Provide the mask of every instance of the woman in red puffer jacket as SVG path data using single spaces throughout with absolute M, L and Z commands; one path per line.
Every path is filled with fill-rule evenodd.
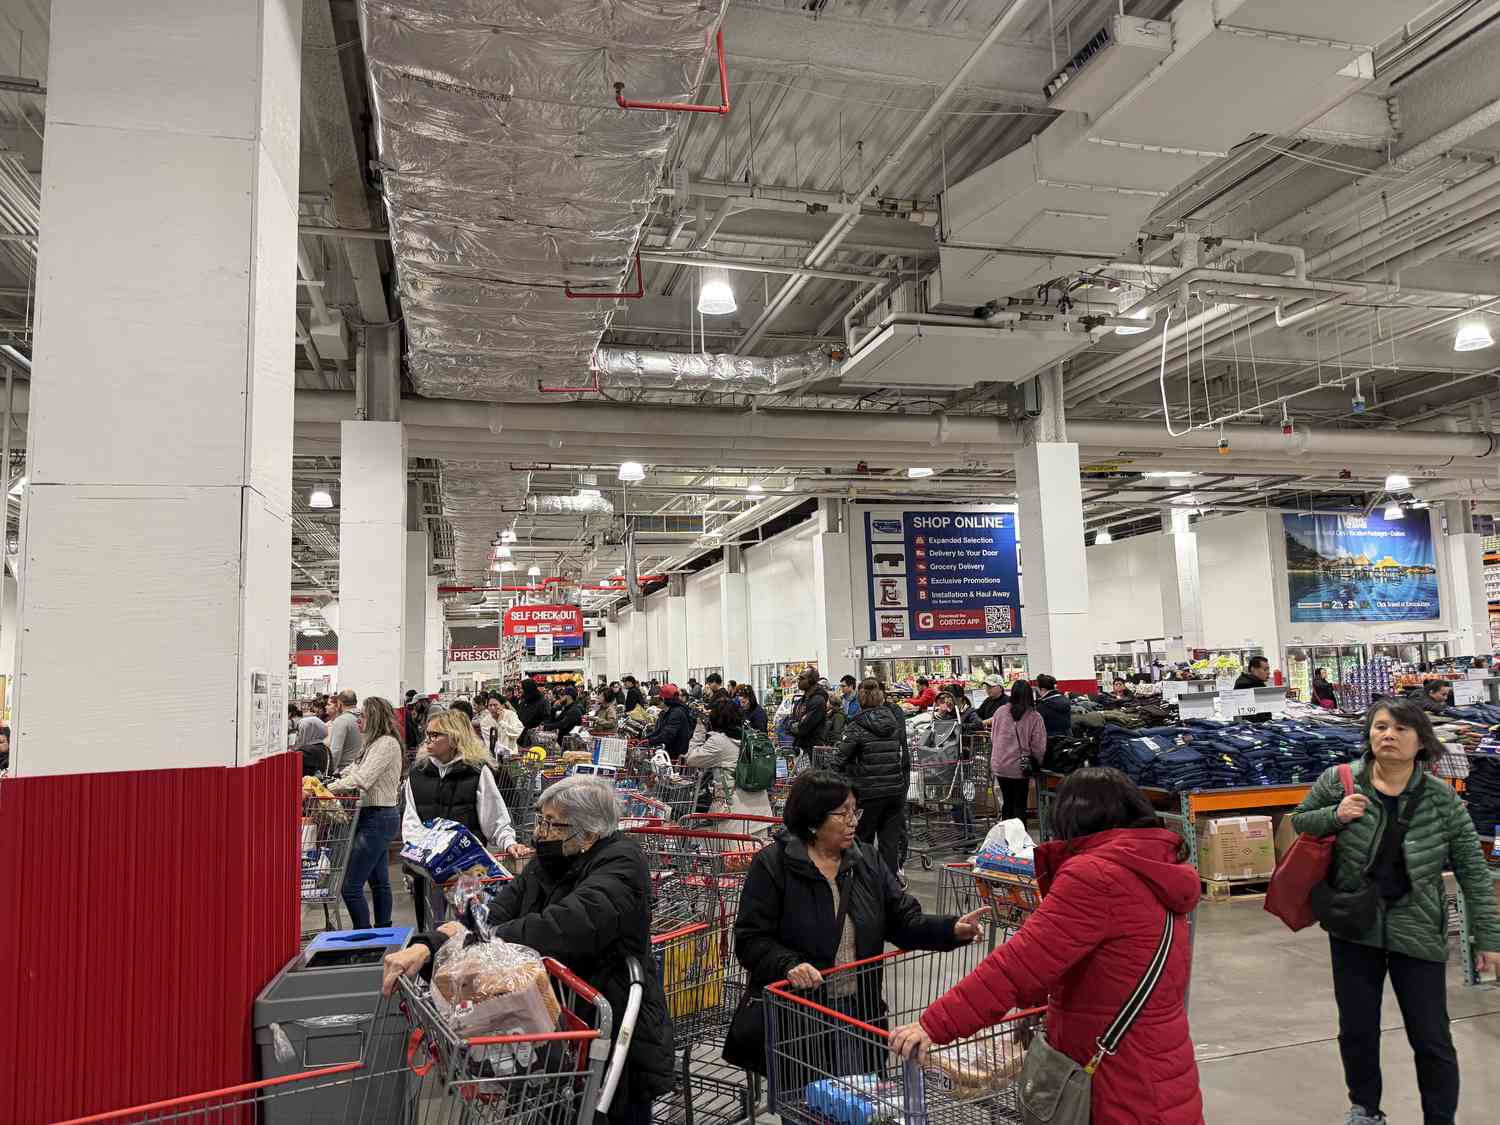
M 1187 916 L 1200 898 L 1199 874 L 1184 860 L 1184 843 L 1176 833 L 1165 829 L 1139 788 L 1118 770 L 1090 768 L 1072 774 L 1059 791 L 1050 822 L 1059 839 L 1037 847 L 1035 858 L 1042 905 L 1011 940 L 996 948 L 976 969 L 925 1010 L 919 1021 L 894 1031 L 891 1049 L 907 1057 L 971 1035 L 998 1023 L 1014 1010 L 1047 1004 L 1047 1042 L 1083 1066 L 1095 1053 L 1096 1043 L 1142 978 L 1158 947 L 1167 912 L 1173 916 L 1174 936 L 1164 974 L 1114 1056 L 1106 1056 L 1093 1076 L 1091 1125 L 1200 1125 L 1205 1118 L 1185 1005 L 1191 967 L 1191 947 Z

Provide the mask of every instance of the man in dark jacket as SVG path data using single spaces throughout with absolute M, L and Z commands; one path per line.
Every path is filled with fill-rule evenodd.
M 885 695 L 878 680 L 868 677 L 858 688 L 859 713 L 845 725 L 845 729 L 831 768 L 850 782 L 863 814 L 855 832 L 863 843 L 877 843 L 880 856 L 893 873 L 899 872 L 906 835 L 906 798 L 910 774 L 910 757 L 904 741 L 905 722 L 893 709 L 885 705 Z
M 638 707 L 645 707 L 645 696 L 641 690 L 635 676 L 626 674 L 621 681 L 624 691 L 624 699 L 623 710 L 627 713 Z
M 651 734 L 646 737 L 649 743 L 663 746 L 675 764 L 688 750 L 696 723 L 691 712 L 682 699 L 678 688 L 675 684 L 669 683 L 661 687 L 662 711 Z
M 1036 707 L 1043 720 L 1048 737 L 1070 735 L 1072 727 L 1071 703 L 1067 695 L 1058 691 L 1056 679 L 1049 674 L 1039 674 L 1034 681 L 1037 690 Z
M 560 739 L 564 738 L 583 722 L 584 709 L 576 697 L 576 690 L 569 685 L 560 690 L 562 705 L 555 719 L 543 724 L 543 729 L 555 731 Z
M 521 681 L 521 703 L 517 710 L 523 729 L 523 733 L 540 728 L 551 719 L 550 708 L 536 681 L 528 678 Z
M 979 719 L 987 726 L 996 711 L 1008 702 L 1008 697 L 1003 678 L 998 675 L 990 675 L 986 680 L 986 696 L 977 709 Z
M 823 732 L 831 704 L 827 689 L 820 684 L 817 670 L 807 669 L 798 678 L 797 685 L 803 696 L 794 708 L 789 724 L 789 730 L 798 749 L 805 752 L 818 744 Z
M 1233 687 L 1237 690 L 1260 688 L 1267 686 L 1270 674 L 1269 660 L 1263 656 L 1251 656 L 1245 670 L 1239 675 Z

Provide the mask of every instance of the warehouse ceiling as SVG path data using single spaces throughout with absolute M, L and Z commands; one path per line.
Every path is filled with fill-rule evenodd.
M 416 516 L 434 531 L 433 569 L 455 585 L 520 584 L 530 567 L 604 586 L 622 565 L 626 516 L 639 517 L 642 572 L 698 565 L 756 526 L 821 498 L 1000 500 L 1013 496 L 1012 459 L 1031 375 L 1060 363 L 1069 422 L 1081 428 L 1087 527 L 1123 534 L 1156 528 L 1164 511 L 1331 510 L 1376 502 L 1394 456 L 1412 478 L 1415 498 L 1486 497 L 1500 482 L 1480 435 L 1492 432 L 1500 351 L 1455 351 L 1458 329 L 1500 311 L 1500 0 L 1221 4 L 1213 28 L 1192 23 L 1193 0 L 1128 0 L 1128 16 L 1173 22 L 1179 47 L 1202 34 L 1202 54 L 1153 72 L 1154 91 L 1059 116 L 1042 87 L 1121 10 L 1117 0 L 733 1 L 724 7 L 668 0 L 650 22 L 594 0 L 504 8 L 453 2 L 306 0 L 304 22 L 295 554 L 298 595 L 327 600 L 337 591 L 337 413 L 351 417 L 362 327 L 401 321 Z M 0 15 L 0 342 L 0 357 L 27 379 L 46 80 L 46 0 L 18 0 Z M 728 114 L 619 109 L 614 98 L 717 103 L 716 31 L 726 47 Z M 737 310 L 707 317 L 694 311 L 710 265 L 726 269 Z M 493 572 L 492 538 L 514 532 L 513 571 Z M 622 460 L 644 461 L 647 478 L 626 491 L 614 475 Z M 1133 312 L 1148 331 L 1127 336 L 1096 320 Z M 334 509 L 307 507 L 316 483 L 331 485 Z M 1060 172 L 1068 151 L 1087 152 L 1082 174 Z M 633 291 L 640 251 L 640 298 L 568 297 Z M 1326 433 L 1355 435 L 1354 444 L 1319 445 Z M 1201 97 L 1172 94 L 1185 73 Z

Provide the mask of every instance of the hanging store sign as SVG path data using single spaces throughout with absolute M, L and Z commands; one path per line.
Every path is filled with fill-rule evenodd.
M 449 652 L 449 660 L 455 662 L 497 662 L 500 658 L 500 653 L 498 647 L 492 646 L 453 646 Z
M 330 650 L 313 650 L 299 651 L 293 654 L 296 666 L 301 667 L 329 667 L 337 665 L 337 649 Z
M 1426 620 L 1440 618 L 1439 586 L 1430 519 L 1425 511 L 1412 511 L 1405 519 L 1388 521 L 1378 511 L 1365 515 L 1283 515 L 1291 622 Z
M 871 638 L 878 641 L 983 639 L 1021 636 L 1015 513 L 954 509 L 899 509 L 873 508 L 864 512 Z
M 582 611 L 578 606 L 536 604 L 516 606 L 506 611 L 503 623 L 504 636 L 534 637 L 539 636 L 581 636 L 584 631 Z

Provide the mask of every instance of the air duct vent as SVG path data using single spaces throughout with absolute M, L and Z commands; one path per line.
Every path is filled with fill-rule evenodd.
M 1052 108 L 1096 114 L 1112 105 L 1142 79 L 1171 52 L 1172 32 L 1170 22 L 1116 15 L 1071 58 L 1045 85 L 1043 91 Z

